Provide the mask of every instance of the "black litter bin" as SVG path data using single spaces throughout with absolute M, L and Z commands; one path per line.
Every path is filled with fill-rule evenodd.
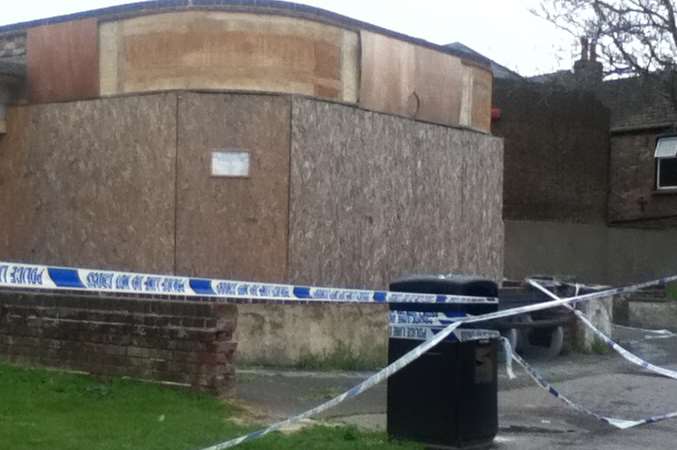
M 419 442 L 433 448 L 455 448 L 490 444 L 498 431 L 497 404 L 497 339 L 487 339 L 461 342 L 450 336 L 418 359 L 387 380 L 387 430 L 391 437 Z M 390 291 L 488 297 L 498 297 L 498 287 L 493 281 L 454 275 L 440 276 L 417 276 L 400 279 L 390 284 Z M 390 303 L 390 311 L 409 311 L 442 312 L 450 316 L 475 315 L 496 311 L 498 307 L 498 302 L 474 304 L 460 303 L 413 304 L 409 303 Z M 393 362 L 421 343 L 421 340 L 391 337 L 389 341 L 389 363 Z

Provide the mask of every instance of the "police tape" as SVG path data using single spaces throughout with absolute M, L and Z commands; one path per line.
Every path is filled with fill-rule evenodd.
M 650 334 L 643 337 L 646 339 L 663 339 L 675 337 L 677 336 L 677 334 L 669 330 L 665 329 L 648 329 L 640 328 L 617 324 L 612 323 L 611 325 L 615 327 L 628 330 L 639 331 Z M 578 282 L 575 286 L 576 289 L 575 294 L 577 296 L 582 286 Z
M 627 361 L 640 367 L 665 377 L 677 380 L 677 371 L 670 370 L 650 363 L 627 350 L 601 331 L 580 311 L 575 309 L 569 305 L 564 306 L 569 308 L 579 320 L 585 324 L 590 330 L 610 348 L 615 351 Z M 543 286 L 534 280 L 528 279 L 528 283 L 548 296 L 553 299 L 559 300 L 560 298 Z
M 512 369 L 512 349 L 508 340 L 502 337 L 500 333 L 495 330 L 479 329 L 465 329 L 457 328 L 445 339 L 450 342 L 460 342 L 485 341 L 493 339 L 497 339 L 503 342 L 503 348 L 505 359 L 505 367 L 507 376 L 511 379 L 516 378 Z M 444 327 L 433 325 L 423 326 L 419 324 L 390 323 L 390 337 L 393 338 L 415 340 L 425 340 L 430 338 Z
M 375 303 L 439 303 L 462 304 L 497 304 L 499 299 L 492 297 L 477 297 L 471 296 L 392 292 L 387 291 L 333 288 L 251 282 L 126 272 L 0 262 L 0 287 L 54 290 L 83 291 L 107 293 L 172 296 L 198 299 L 206 297 L 225 299 L 234 299 L 276 301 Z
M 584 414 L 622 430 L 632 428 L 640 425 L 653 423 L 677 417 L 677 412 L 668 413 L 638 420 L 624 419 L 605 416 L 596 412 L 573 401 L 566 396 L 544 379 L 544 377 L 517 354 L 512 353 L 512 357 L 540 387 L 573 409 Z M 511 346 L 507 340 L 503 337 L 504 345 Z
M 272 425 L 264 429 L 203 449 L 204 450 L 222 450 L 255 440 L 279 429 L 316 415 L 357 396 L 388 378 L 417 359 L 430 349 L 441 342 L 462 324 L 484 322 L 543 310 L 570 304 L 581 303 L 619 294 L 633 292 L 644 288 L 667 283 L 677 280 L 677 275 L 619 288 L 614 288 L 570 298 L 553 300 L 475 316 L 468 316 L 459 318 L 391 364 L 344 393 L 310 410 Z M 677 417 L 677 412 L 638 421 L 628 421 L 604 417 L 578 405 L 562 395 L 533 371 L 533 379 L 542 381 L 538 383 L 550 392 L 575 409 L 593 416 L 620 429 Z M 519 356 L 510 351 L 514 361 L 526 363 Z M 504 342 L 504 346 L 509 345 Z
M 468 316 L 455 319 L 455 323 L 462 323 L 466 324 L 490 321 L 524 314 L 566 305 L 571 305 L 622 294 L 634 292 L 645 288 L 677 281 L 677 275 L 617 288 L 613 288 L 568 298 L 559 299 L 527 305 L 509 309 L 473 316 Z
M 390 323 L 390 337 L 393 338 L 415 340 L 424 340 L 428 339 L 445 327 L 443 326 L 423 326 L 419 324 L 394 324 Z M 458 328 L 446 339 L 450 342 L 462 342 L 488 340 L 493 339 L 497 339 L 501 337 L 500 332 L 495 330 L 475 329 L 462 329 Z
M 388 378 L 402 369 L 448 337 L 461 323 L 457 322 L 448 326 L 441 331 L 410 351 L 394 362 L 349 390 L 338 396 L 310 410 L 277 423 L 256 432 L 209 447 L 203 450 L 220 450 L 233 447 L 262 437 L 281 428 L 311 417 L 321 413 L 351 398 L 354 398 L 370 388 Z
M 460 312 L 429 312 L 411 311 L 391 310 L 389 313 L 389 320 L 391 324 L 404 324 L 447 325 L 453 322 L 459 317 L 464 317 L 468 315 Z
M 613 323 L 611 326 L 623 329 L 637 331 L 650 334 L 643 337 L 646 339 L 664 339 L 676 337 L 677 333 L 671 331 L 666 329 L 648 329 L 628 326 Z

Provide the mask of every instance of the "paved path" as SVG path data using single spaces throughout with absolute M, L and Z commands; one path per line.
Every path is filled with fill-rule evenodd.
M 623 431 L 619 431 L 574 411 L 536 386 L 516 365 L 517 380 L 508 380 L 502 370 L 499 379 L 499 417 L 500 429 L 494 448 L 509 450 L 591 448 L 598 449 L 661 449 L 672 450 L 677 448 L 677 419 Z M 677 381 L 651 375 L 629 364 L 614 353 L 605 355 L 567 355 L 547 361 L 538 355 L 526 355 L 527 359 L 567 396 L 600 413 L 620 418 L 637 419 L 677 410 Z M 267 421 L 281 419 L 310 408 L 337 395 L 367 377 L 370 373 L 327 373 L 261 370 L 240 370 L 238 374 L 238 394 L 240 401 Z M 381 384 L 357 398 L 347 402 L 318 419 L 355 424 L 364 428 L 381 430 L 385 428 L 385 411 L 386 399 L 385 384 Z M 623 345 L 654 363 L 677 369 L 677 339 L 644 340 L 641 332 L 618 330 L 616 337 Z

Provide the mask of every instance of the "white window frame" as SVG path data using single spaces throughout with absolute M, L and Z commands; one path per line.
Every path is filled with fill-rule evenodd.
M 658 136 L 656 142 L 656 148 L 654 156 L 656 163 L 656 191 L 677 191 L 677 185 L 661 186 L 660 182 L 661 176 L 661 162 L 665 160 L 677 160 L 677 135 L 669 135 L 665 136 Z

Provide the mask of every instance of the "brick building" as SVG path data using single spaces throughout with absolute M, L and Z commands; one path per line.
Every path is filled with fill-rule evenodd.
M 586 51 L 571 70 L 524 79 L 504 70 L 495 70 L 494 106 L 500 109 L 500 119 L 493 122 L 492 133 L 505 138 L 504 175 L 505 275 L 510 278 L 519 278 L 536 273 L 573 275 L 585 281 L 619 284 L 677 273 L 677 192 L 673 189 L 657 189 L 656 168 L 656 137 L 672 128 L 676 120 L 675 109 L 657 81 L 635 78 L 603 81 L 602 64 L 590 58 Z

